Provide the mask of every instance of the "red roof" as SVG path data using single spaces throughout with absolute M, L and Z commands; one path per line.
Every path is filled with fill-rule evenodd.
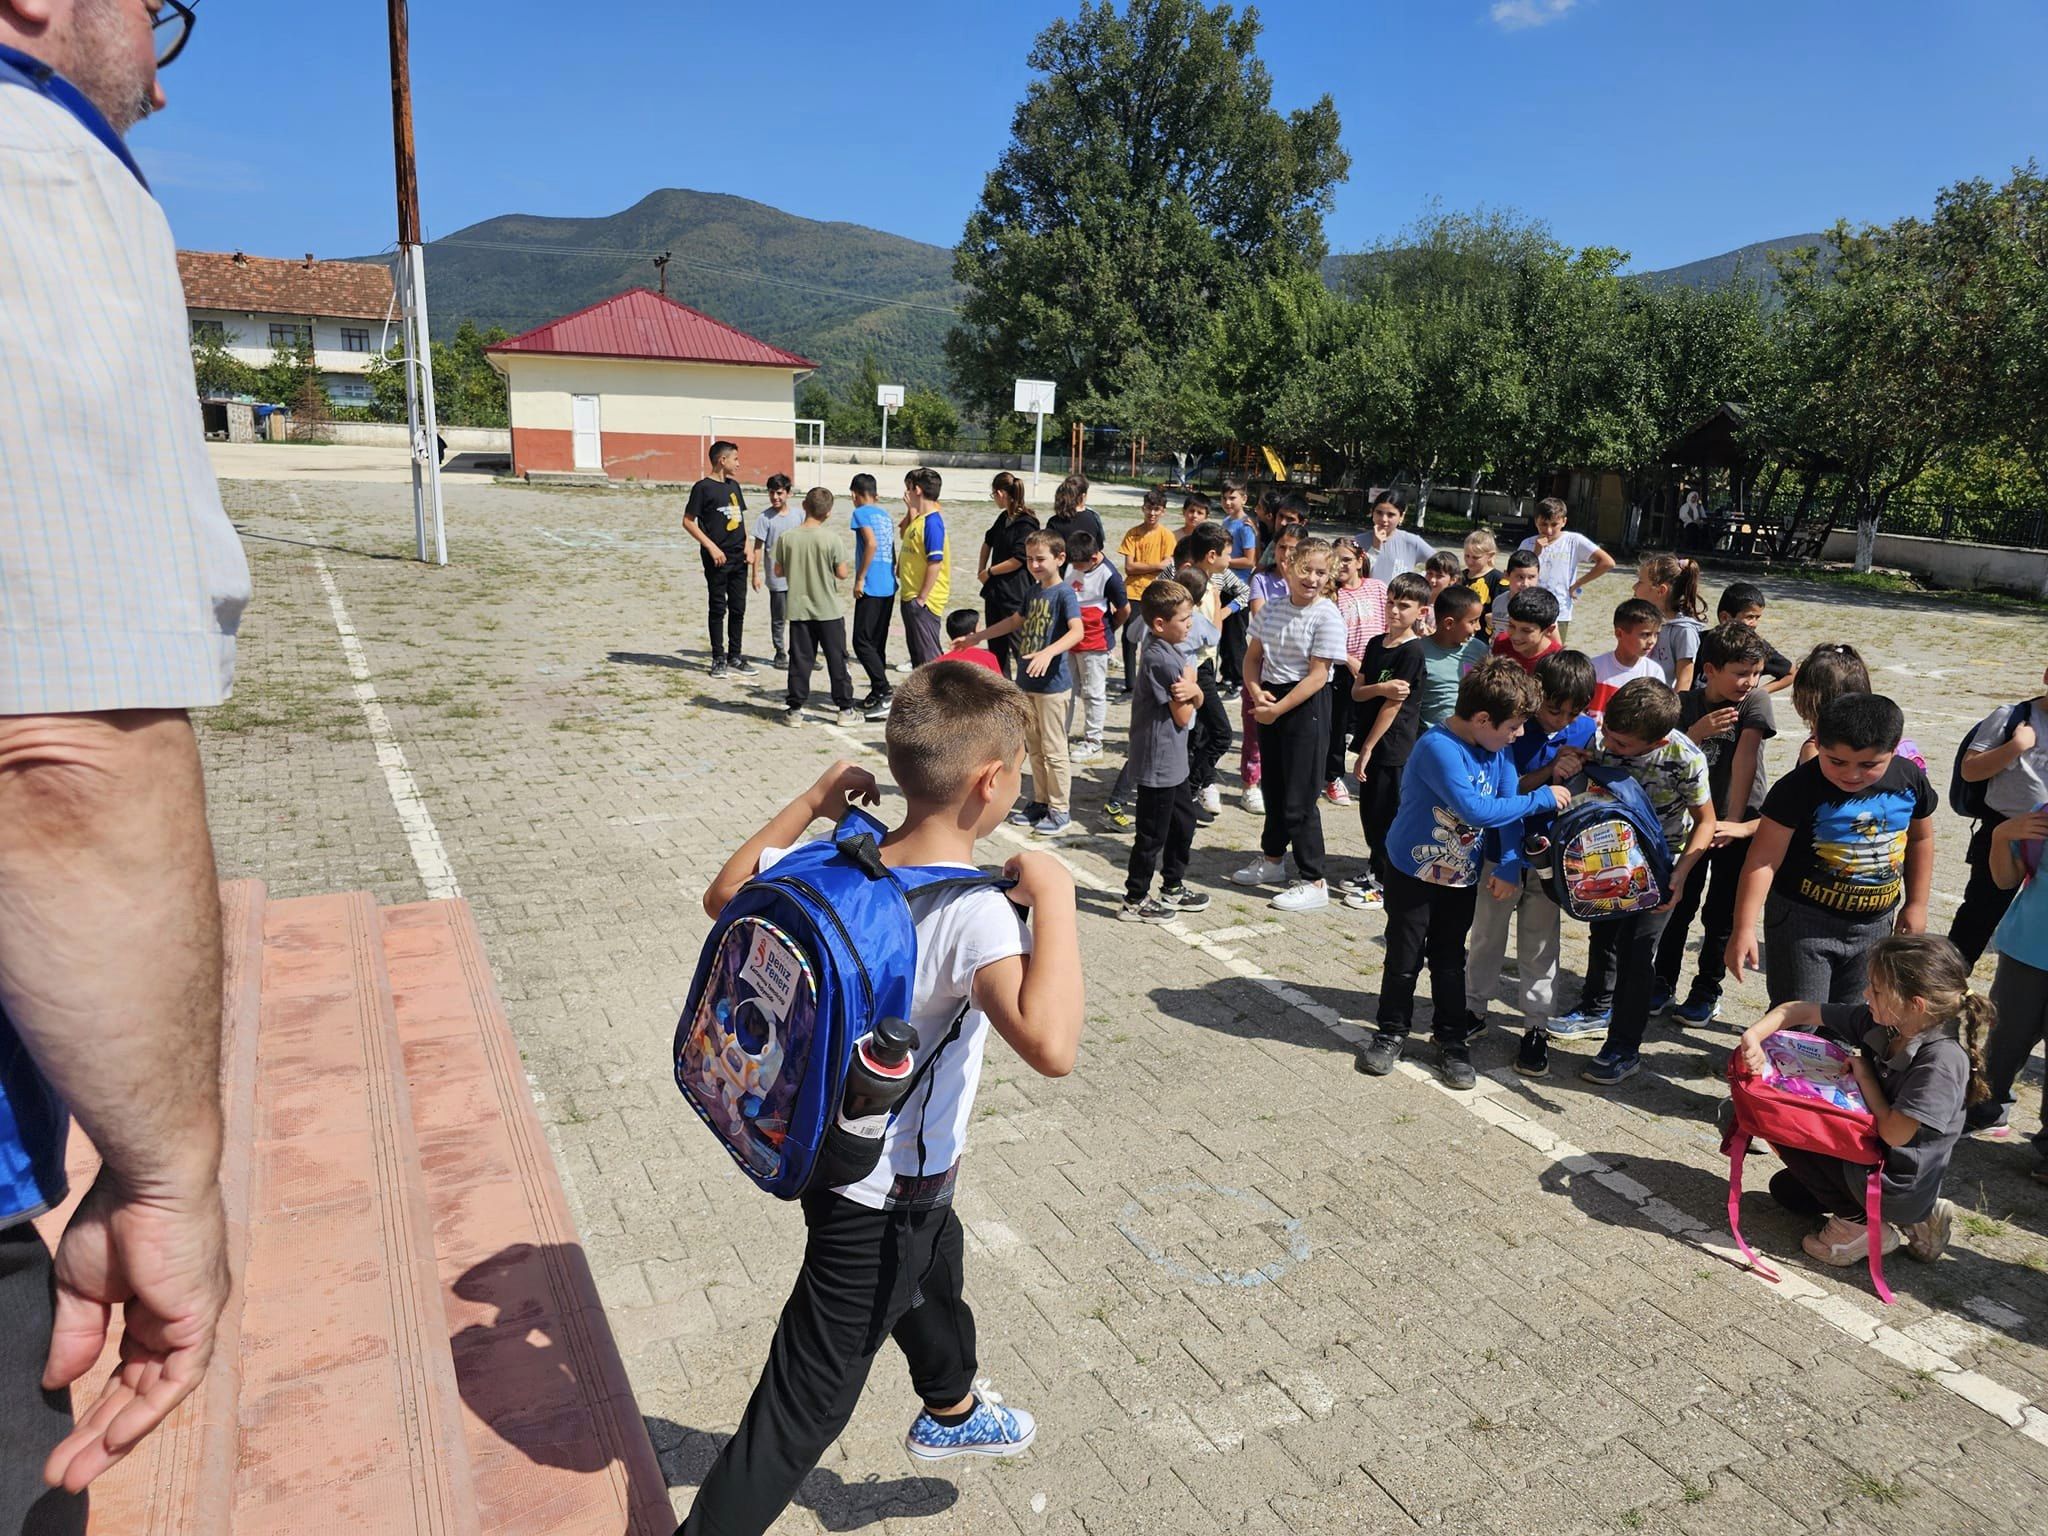
M 816 369 L 817 363 L 771 345 L 679 302 L 637 287 L 485 349 L 493 353 L 557 354 L 772 367 L 799 370 Z

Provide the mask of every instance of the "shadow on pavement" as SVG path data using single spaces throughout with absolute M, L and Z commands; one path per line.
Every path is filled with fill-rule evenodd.
M 928 1517 L 942 1513 L 956 1505 L 959 1495 L 952 1483 L 929 1477 L 883 1478 L 876 1476 L 850 1483 L 830 1471 L 815 1468 L 798 1488 L 793 1503 L 811 1512 L 825 1529 L 836 1532 L 859 1530 L 886 1520 Z M 731 1436 L 687 1427 L 651 1415 L 643 1420 L 657 1451 L 669 1487 L 698 1487 Z

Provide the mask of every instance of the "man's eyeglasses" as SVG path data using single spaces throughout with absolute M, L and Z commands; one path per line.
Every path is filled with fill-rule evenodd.
M 179 0 L 163 0 L 152 25 L 158 39 L 157 67 L 161 69 L 172 63 L 179 55 L 188 41 L 195 22 L 194 12 L 191 6 Z

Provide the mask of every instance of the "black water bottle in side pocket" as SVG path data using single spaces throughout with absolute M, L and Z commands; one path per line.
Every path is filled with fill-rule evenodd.
M 901 1018 L 883 1018 L 854 1045 L 839 1113 L 820 1147 L 818 1167 L 807 1189 L 835 1188 L 860 1181 L 876 1167 L 891 1113 L 904 1096 L 913 1078 L 911 1054 L 918 1042 L 915 1030 Z

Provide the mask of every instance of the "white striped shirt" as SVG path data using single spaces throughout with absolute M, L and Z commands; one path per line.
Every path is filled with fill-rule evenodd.
M 1261 681 L 1268 689 L 1278 684 L 1290 686 L 1306 677 L 1312 657 L 1322 657 L 1334 666 L 1342 663 L 1347 656 L 1345 625 L 1334 602 L 1321 597 L 1304 607 L 1295 605 L 1289 597 L 1268 601 L 1253 620 L 1251 633 L 1262 645 Z
M 205 449 L 174 244 L 161 207 L 128 169 L 63 107 L 24 87 L 0 84 L 0 513 L 0 715 L 206 706 L 225 699 L 232 680 L 237 626 L 251 593 L 240 540 L 224 513 Z

